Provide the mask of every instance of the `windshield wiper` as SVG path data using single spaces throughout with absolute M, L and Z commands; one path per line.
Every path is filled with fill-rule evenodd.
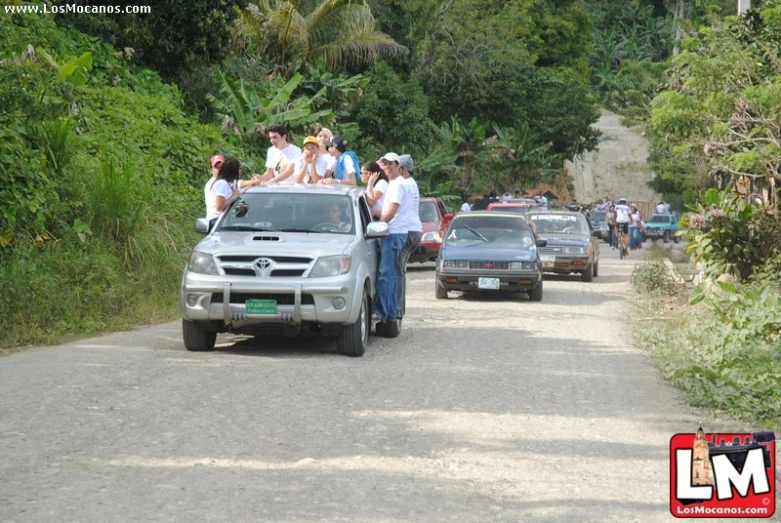
M 325 231 L 320 231 L 308 229 L 296 228 L 283 228 L 285 229 L 280 229 L 277 231 L 282 232 L 289 232 L 308 233 L 322 233 Z
M 483 235 L 467 225 L 464 225 L 464 229 L 465 228 L 479 237 L 486 243 L 489 243 L 489 240 L 483 236 Z
M 240 231 L 263 232 L 279 232 L 276 229 L 255 227 L 251 225 L 234 224 L 232 225 L 220 227 L 219 231 Z

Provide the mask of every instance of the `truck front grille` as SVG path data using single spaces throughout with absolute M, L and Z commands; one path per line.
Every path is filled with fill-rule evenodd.
M 230 295 L 230 304 L 243 304 L 250 299 L 265 299 L 276 300 L 278 305 L 294 305 L 294 294 L 290 293 L 246 293 L 232 292 Z M 314 305 L 314 299 L 312 294 L 302 294 L 301 299 L 302 305 Z M 213 293 L 211 303 L 224 303 L 224 293 Z

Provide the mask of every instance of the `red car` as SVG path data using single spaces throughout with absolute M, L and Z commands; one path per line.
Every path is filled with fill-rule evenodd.
M 454 216 L 453 214 L 448 212 L 441 200 L 437 198 L 421 198 L 419 206 L 419 216 L 422 223 L 422 231 L 423 233 L 419 247 L 410 255 L 409 262 L 415 262 L 424 263 L 430 261 L 435 261 L 438 255 L 443 238 L 448 227 Z

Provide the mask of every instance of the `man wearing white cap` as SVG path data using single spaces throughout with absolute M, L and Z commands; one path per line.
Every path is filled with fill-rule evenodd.
M 418 185 L 413 177 L 414 163 L 411 155 L 405 154 L 399 157 L 401 173 L 410 196 L 410 204 L 407 209 L 402 209 L 401 213 L 407 224 L 407 240 L 399 255 L 397 262 L 398 318 L 402 319 L 405 313 L 406 291 L 406 267 L 410 256 L 420 245 L 422 234 L 422 223 L 419 217 L 419 209 L 420 195 Z
M 374 313 L 380 321 L 385 322 L 397 321 L 398 311 L 398 298 L 396 265 L 401 250 L 407 240 L 407 226 L 404 211 L 409 212 L 410 200 L 407 187 L 401 174 L 400 159 L 397 154 L 391 152 L 382 157 L 389 181 L 388 189 L 384 199 L 381 220 L 389 224 L 390 235 L 380 239 L 380 262 L 377 281 L 377 288 L 378 300 L 374 307 Z

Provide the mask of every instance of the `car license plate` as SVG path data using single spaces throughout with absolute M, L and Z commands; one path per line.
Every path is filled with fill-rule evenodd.
M 500 289 L 500 278 L 478 278 L 478 289 Z
M 278 312 L 276 300 L 255 299 L 251 299 L 245 301 L 246 314 L 277 314 Z
M 553 255 L 541 255 L 540 258 L 542 262 L 547 263 L 551 263 L 555 262 L 556 257 Z

